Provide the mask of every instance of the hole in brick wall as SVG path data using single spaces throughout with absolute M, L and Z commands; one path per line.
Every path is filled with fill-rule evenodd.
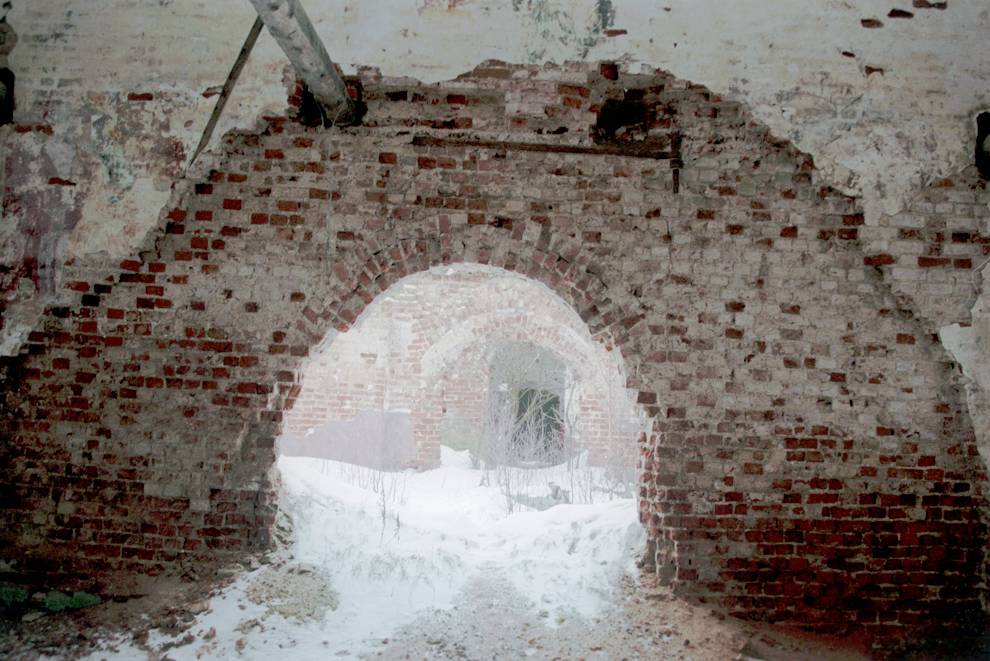
M 640 96 L 639 98 L 609 99 L 604 102 L 598 115 L 594 132 L 597 140 L 611 140 L 617 138 L 620 133 L 630 128 L 636 128 L 645 129 L 647 121 L 647 107 Z
M 308 87 L 300 81 L 298 85 L 298 104 L 297 117 L 300 123 L 306 126 L 315 127 L 319 126 L 328 127 L 333 126 L 333 119 L 327 115 L 323 107 L 316 99 Z M 363 87 L 359 79 L 355 77 L 346 77 L 347 91 L 354 105 L 355 118 L 352 123 L 360 124 L 367 111 L 367 106 L 363 97 Z
M 415 274 L 396 283 L 368 306 L 348 332 L 336 334 L 313 352 L 301 374 L 301 391 L 286 416 L 278 446 L 282 509 L 294 523 L 294 557 L 318 568 L 352 611 L 354 630 L 374 629 L 378 636 L 423 611 L 459 603 L 463 589 L 510 590 L 508 601 L 524 618 L 590 616 L 605 607 L 609 591 L 642 553 L 645 541 L 636 502 L 638 443 L 647 421 L 626 383 L 621 355 L 595 341 L 577 313 L 545 285 L 525 277 L 489 267 L 458 265 Z M 528 604 L 540 605 L 527 615 Z
M 15 104 L 15 74 L 4 65 L 0 70 L 0 126 L 12 123 Z M 0 55 L 2 55 L 4 64 L 6 64 L 8 54 L 16 43 L 16 35 L 6 19 L 7 13 L 10 9 L 10 3 L 8 2 L 0 6 Z
M 975 164 L 981 176 L 985 179 L 990 179 L 990 112 L 982 112 L 977 117 L 977 132 L 975 150 Z

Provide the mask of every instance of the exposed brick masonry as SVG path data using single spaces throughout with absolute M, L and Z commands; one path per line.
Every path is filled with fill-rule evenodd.
M 266 479 L 284 407 L 299 393 L 298 367 L 329 330 L 345 331 L 375 297 L 406 275 L 455 260 L 493 265 L 541 280 L 576 310 L 594 335 L 620 347 L 639 402 L 655 420 L 654 433 L 643 440 L 642 519 L 657 546 L 658 570 L 683 591 L 719 601 L 737 615 L 793 622 L 820 630 L 864 629 L 871 634 L 894 635 L 978 607 L 985 542 L 983 476 L 956 367 L 940 344 L 885 268 L 914 261 L 919 269 L 951 268 L 863 244 L 857 202 L 828 188 L 808 158 L 751 120 L 743 108 L 670 76 L 581 67 L 541 69 L 490 64 L 446 86 L 422 86 L 365 76 L 366 126 L 342 131 L 307 129 L 284 118 L 270 118 L 264 133 L 229 135 L 223 165 L 170 210 L 152 246 L 110 269 L 89 264 L 68 281 L 76 302 L 48 311 L 18 358 L 4 363 L 5 407 L 2 540 L 24 568 L 105 576 L 110 569 L 159 570 L 183 556 L 212 557 L 264 545 L 274 506 Z M 641 122 L 603 128 L 599 113 L 607 99 L 641 105 Z M 605 145 L 602 153 L 498 147 L 502 141 L 590 147 Z M 413 144 L 419 134 L 449 139 L 443 143 Z M 952 261 L 970 256 L 954 247 Z M 977 252 L 984 243 L 958 242 Z

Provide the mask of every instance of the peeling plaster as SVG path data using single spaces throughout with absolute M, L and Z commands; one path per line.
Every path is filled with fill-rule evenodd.
M 384 0 L 377 2 L 305 0 L 305 6 L 330 55 L 349 74 L 364 65 L 378 67 L 386 76 L 409 76 L 429 83 L 453 79 L 488 58 L 527 63 L 611 60 L 631 70 L 661 68 L 746 104 L 758 119 L 808 153 L 837 189 L 862 196 L 868 225 L 879 226 L 928 183 L 961 170 L 972 161 L 972 117 L 990 105 L 990 52 L 983 43 L 990 28 L 990 12 L 982 0 L 955 0 L 943 11 L 918 8 L 911 19 L 881 20 L 882 27 L 866 29 L 864 19 L 887 17 L 888 1 L 769 3 L 764 0 L 685 0 L 613 2 L 609 0 Z M 22 37 L 9 62 L 18 77 L 16 122 L 50 127 L 61 146 L 47 156 L 58 176 L 77 182 L 76 190 L 58 194 L 79 222 L 58 224 L 69 238 L 54 240 L 67 258 L 119 258 L 132 252 L 156 224 L 217 99 L 208 91 L 220 86 L 256 13 L 244 0 L 180 0 L 136 4 L 131 0 L 35 0 L 15 5 L 8 19 Z M 212 147 L 227 130 L 254 127 L 259 116 L 284 111 L 286 58 L 271 36 L 263 31 L 221 120 Z M 208 153 L 195 171 L 209 169 Z M 19 142 L 6 147 L 13 159 Z M 31 203 L 26 190 L 19 203 Z
M 942 342 L 960 365 L 965 377 L 965 385 L 970 412 L 972 416 L 979 449 L 984 462 L 990 467 L 990 291 L 987 287 L 986 274 L 989 266 L 985 264 L 983 271 L 982 286 L 979 290 L 979 295 L 971 311 L 972 323 L 968 326 L 953 324 L 942 328 L 939 333 Z
M 662 5 L 652 2 L 613 3 L 606 0 L 517 0 L 511 4 L 469 0 L 391 0 L 372 5 L 348 0 L 329 3 L 309 3 L 307 10 L 332 56 L 351 72 L 359 63 L 381 68 L 387 75 L 412 76 L 430 83 L 453 78 L 487 58 L 534 63 L 603 58 L 656 66 L 748 103 L 759 119 L 812 155 L 839 188 L 864 194 L 871 219 L 898 211 L 902 199 L 926 181 L 959 170 L 971 157 L 969 120 L 976 109 L 990 104 L 986 82 L 990 69 L 990 54 L 981 46 L 990 22 L 987 8 L 975 0 L 952 3 L 947 11 L 918 11 L 912 20 L 888 21 L 882 29 L 866 30 L 859 24 L 864 17 L 887 15 L 889 2 L 766 3 L 762 1 L 672 0 Z M 37 0 L 28 11 L 15 6 L 11 24 L 61 20 L 66 26 L 14 51 L 11 61 L 24 91 L 18 113 L 29 112 L 43 80 L 28 62 L 49 57 L 52 39 L 77 52 L 93 79 L 108 80 L 111 90 L 173 89 L 196 93 L 220 83 L 253 16 L 250 4 L 234 0 L 211 2 L 184 0 L 123 12 L 89 10 L 84 2 L 67 11 L 64 2 Z M 251 124 L 260 110 L 283 105 L 279 79 L 284 56 L 268 35 L 264 35 L 250 61 L 223 129 Z M 168 109 L 180 127 L 168 129 L 189 149 L 213 106 L 186 98 Z M 117 46 L 108 57 L 96 59 L 95 44 L 83 43 L 82 34 L 97 23 L 114 33 Z M 178 34 L 185 40 L 182 52 L 171 46 Z M 47 69 L 74 69 L 55 59 Z M 608 30 L 627 31 L 614 37 L 605 36 Z M 884 73 L 866 75 L 866 66 Z
M 890 2 L 767 3 L 761 0 L 683 0 L 613 3 L 608 0 L 515 0 L 510 4 L 473 0 L 390 0 L 373 4 L 340 0 L 330 3 L 308 3 L 307 10 L 332 57 L 351 73 L 359 63 L 379 67 L 386 75 L 412 76 L 430 83 L 453 78 L 487 58 L 533 63 L 607 59 L 659 67 L 747 103 L 761 121 L 811 154 L 841 190 L 864 195 L 870 222 L 899 210 L 905 197 L 928 181 L 957 171 L 971 159 L 970 122 L 976 109 L 990 105 L 990 54 L 983 46 L 990 13 L 978 0 L 952 2 L 946 11 L 919 10 L 911 20 L 887 21 L 881 29 L 863 29 L 862 19 L 887 14 Z M 63 1 L 37 0 L 27 9 L 16 5 L 9 20 L 27 34 L 33 24 L 47 24 L 35 42 L 23 43 L 10 57 L 19 77 L 19 115 L 31 114 L 48 75 L 56 86 L 85 65 L 86 77 L 109 87 L 103 91 L 172 90 L 189 94 L 166 110 L 176 126 L 165 129 L 190 150 L 213 105 L 199 93 L 220 83 L 254 14 L 249 4 L 236 0 L 182 0 L 135 9 L 123 0 L 108 3 L 131 7 L 125 12 L 106 6 L 96 11 L 78 0 L 67 10 Z M 251 58 L 219 134 L 233 126 L 251 125 L 259 112 L 284 105 L 280 79 L 285 56 L 266 33 Z M 97 27 L 115 35 L 114 48 L 101 58 L 99 44 L 83 38 Z M 71 62 L 52 57 L 53 42 L 74 56 Z M 145 138 L 157 120 L 150 117 L 136 121 Z M 175 39 L 182 38 L 183 50 L 174 48 Z

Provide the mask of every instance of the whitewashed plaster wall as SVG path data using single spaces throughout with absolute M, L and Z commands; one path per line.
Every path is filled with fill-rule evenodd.
M 746 103 L 761 120 L 811 154 L 837 185 L 865 196 L 874 214 L 899 210 L 903 198 L 932 178 L 952 174 L 971 161 L 976 112 L 990 107 L 990 51 L 984 44 L 990 25 L 990 5 L 980 0 L 950 0 L 946 10 L 912 8 L 912 2 L 887 0 L 784 2 L 769 0 L 625 0 L 309 0 L 304 3 L 333 58 L 348 72 L 360 65 L 376 66 L 389 76 L 411 76 L 428 82 L 452 79 L 487 58 L 530 63 L 609 59 L 658 67 Z M 106 162 L 117 159 L 124 170 L 133 154 L 146 150 L 140 128 L 151 127 L 180 141 L 188 159 L 215 102 L 202 93 L 222 84 L 255 15 L 247 0 L 35 0 L 15 3 L 8 19 L 22 37 L 10 60 L 18 79 L 18 122 L 47 121 L 65 135 L 73 124 L 88 123 L 90 147 Z M 123 255 L 164 204 L 176 171 L 113 176 L 104 165 L 69 249 L 76 254 L 102 249 Z M 263 32 L 219 130 L 253 126 L 259 114 L 284 108 L 284 56 L 268 34 Z M 174 94 L 167 108 L 149 104 L 123 126 L 124 109 L 106 105 L 115 93 L 158 92 Z M 120 216 L 137 227 L 125 233 L 108 220 Z M 911 19 L 886 17 L 894 7 L 914 13 Z M 40 99 L 49 90 L 57 90 L 57 108 Z M 878 19 L 884 27 L 863 28 L 863 19 Z M 104 133 L 95 124 L 103 113 L 107 116 Z
M 958 172 L 972 160 L 975 113 L 990 108 L 990 5 L 984 0 L 948 0 L 944 9 L 918 7 L 910 0 L 470 0 L 304 0 L 304 4 L 332 57 L 349 73 L 359 66 L 376 66 L 387 76 L 411 76 L 428 82 L 452 79 L 487 58 L 530 63 L 609 59 L 633 69 L 656 66 L 747 104 L 760 120 L 810 154 L 836 187 L 864 197 L 867 225 L 881 224 L 929 181 Z M 65 259 L 117 258 L 133 251 L 158 218 L 186 168 L 227 73 L 255 16 L 248 0 L 15 0 L 8 20 L 21 36 L 9 64 L 18 77 L 16 121 L 23 125 L 48 125 L 51 131 L 4 132 L 7 184 L 18 192 L 0 224 L 0 254 L 6 260 L 31 249 L 41 254 L 43 276 L 34 287 L 47 296 L 57 291 L 60 266 Z M 263 32 L 215 136 L 235 127 L 254 128 L 260 115 L 285 108 L 286 59 L 269 35 Z M 13 296 L 0 348 L 11 350 L 39 303 L 29 290 Z M 41 218 L 42 246 L 27 246 L 18 225 Z M 52 176 L 72 183 L 51 192 Z M 909 18 L 888 17 L 893 9 L 914 14 Z M 212 158 L 206 154 L 197 170 L 208 169 Z

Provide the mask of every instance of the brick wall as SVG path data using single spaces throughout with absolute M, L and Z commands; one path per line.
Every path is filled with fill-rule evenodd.
M 363 333 L 343 334 L 335 337 L 326 349 L 314 353 L 299 378 L 301 389 L 290 412 L 286 416 L 284 426 L 286 432 L 296 435 L 304 435 L 312 428 L 333 420 L 350 420 L 362 411 L 386 411 L 387 392 L 389 379 L 387 365 L 389 355 L 388 326 L 366 324 Z
M 4 361 L 2 516 L 2 540 L 25 569 L 104 574 L 113 569 L 159 571 L 183 556 L 218 557 L 265 544 L 273 503 L 267 476 L 284 409 L 300 394 L 300 366 L 327 333 L 345 333 L 374 298 L 407 275 L 455 261 L 491 265 L 541 281 L 574 309 L 596 339 L 620 351 L 639 403 L 655 423 L 642 442 L 641 518 L 657 548 L 658 571 L 680 590 L 723 603 L 735 614 L 833 631 L 861 629 L 874 636 L 897 636 L 978 606 L 985 544 L 984 476 L 956 366 L 909 301 L 899 297 L 858 233 L 860 206 L 823 183 L 811 160 L 755 122 L 741 106 L 665 74 L 631 74 L 607 65 L 539 69 L 491 64 L 442 88 L 366 76 L 367 125 L 342 131 L 306 129 L 283 117 L 271 117 L 262 133 L 228 135 L 224 163 L 177 205 L 140 253 L 111 267 L 88 266 L 67 279 L 72 304 L 48 310 L 17 358 Z
M 848 220 L 848 227 L 860 226 L 865 252 L 864 263 L 881 271 L 900 302 L 917 315 L 932 333 L 951 323 L 970 323 L 970 311 L 979 291 L 980 278 L 977 272 L 990 258 L 990 190 L 972 165 L 954 177 L 941 179 L 918 193 L 903 212 L 882 218 L 877 226 L 863 226 L 863 219 L 858 217 Z

